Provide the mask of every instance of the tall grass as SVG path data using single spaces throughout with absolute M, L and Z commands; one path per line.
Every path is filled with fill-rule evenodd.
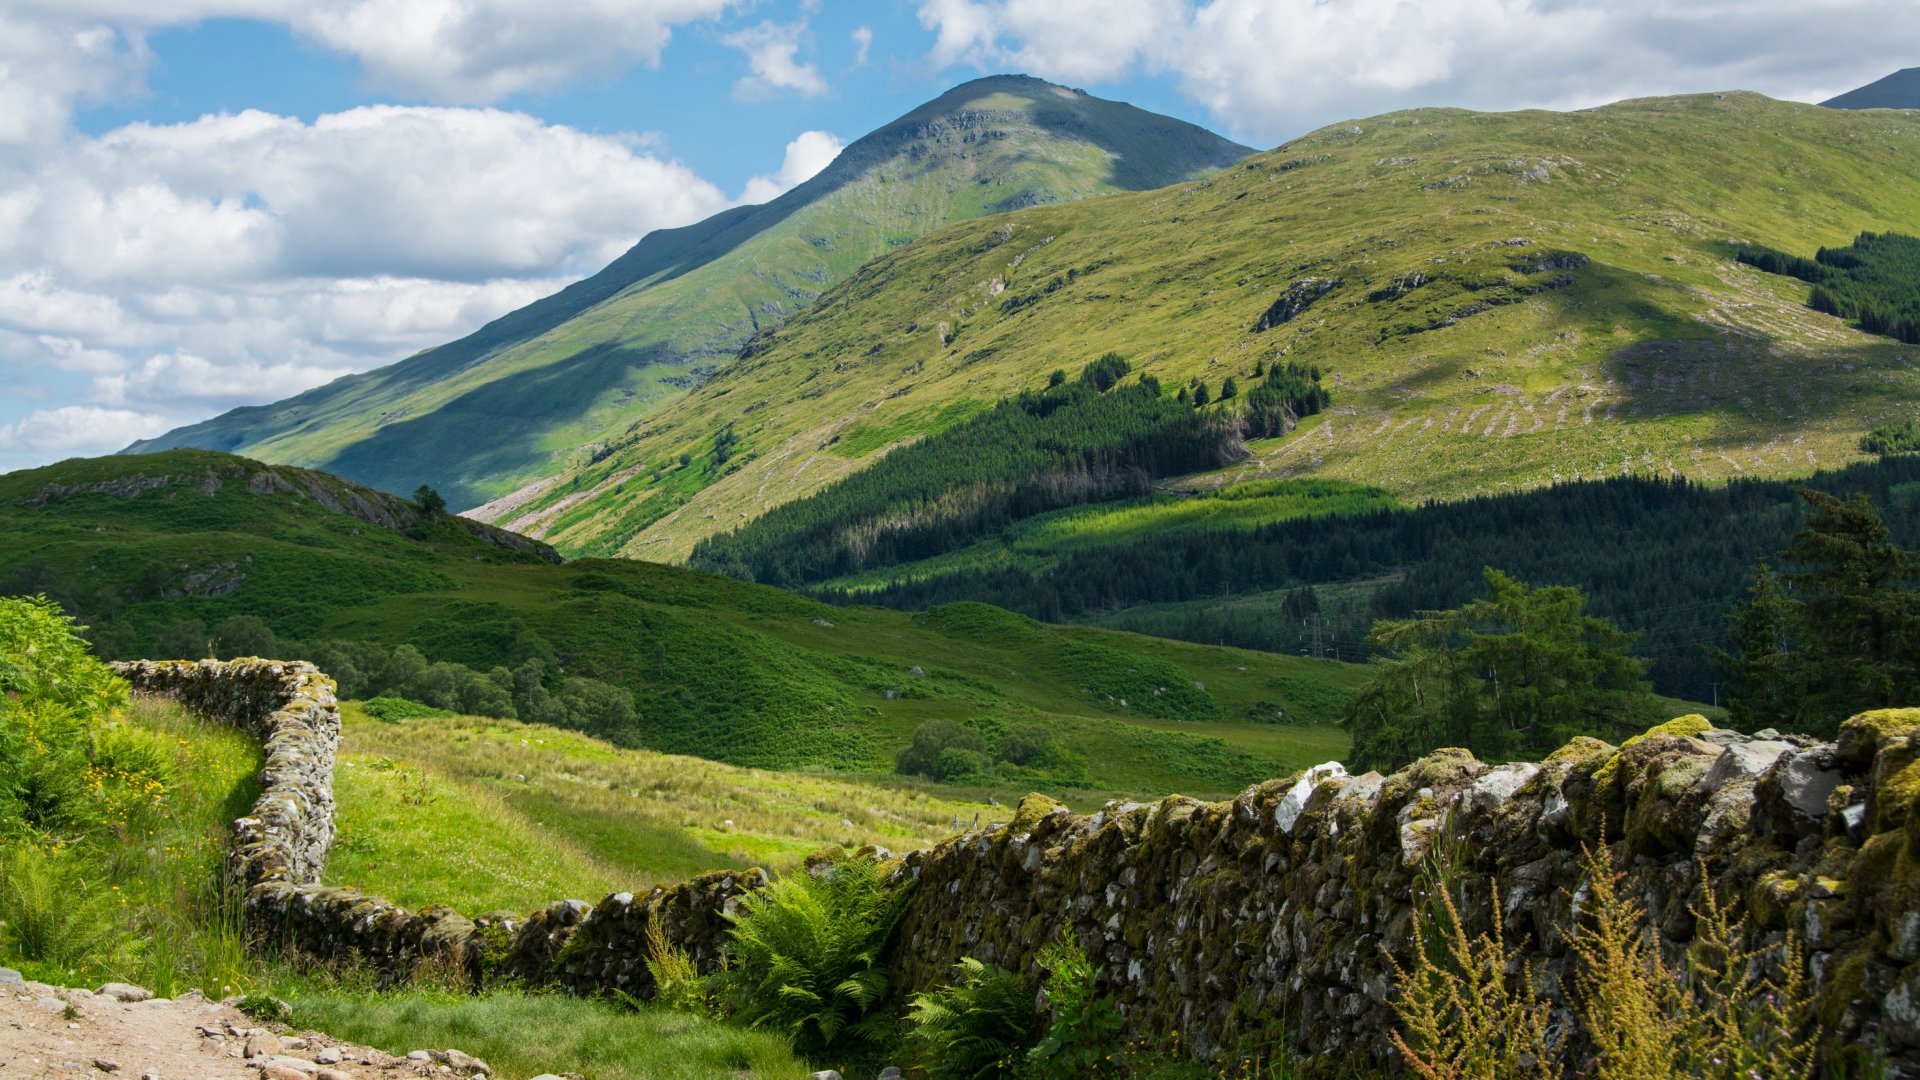
M 1819 1031 L 1813 1022 L 1800 942 L 1790 934 L 1776 958 L 1744 944 L 1743 922 L 1708 888 L 1692 910 L 1696 925 L 1683 965 L 1673 966 L 1663 954 L 1644 906 L 1623 888 L 1626 879 L 1602 849 L 1586 852 L 1575 925 L 1566 928 L 1571 951 L 1570 996 L 1581 1025 L 1572 1040 L 1549 1024 L 1554 1004 L 1538 992 L 1530 966 L 1515 959 L 1505 938 L 1496 883 L 1492 888 L 1492 928 L 1475 936 L 1468 934 L 1452 892 L 1465 883 L 1443 855 L 1431 861 L 1420 885 L 1433 905 L 1413 921 L 1411 963 L 1387 956 L 1398 992 L 1393 1004 L 1403 1026 L 1390 1036 L 1411 1071 L 1427 1080 L 1561 1076 L 1570 1065 L 1579 1076 L 1608 1080 L 1690 1075 L 1725 1080 L 1787 1080 L 1814 1075 Z M 1568 1045 L 1578 1051 L 1576 1061 L 1562 1059 Z M 1782 976 L 1767 975 L 1775 959 Z

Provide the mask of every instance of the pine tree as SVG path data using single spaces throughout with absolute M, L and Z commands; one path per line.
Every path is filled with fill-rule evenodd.
M 1920 568 L 1913 554 L 1895 546 L 1884 522 L 1864 493 L 1845 499 L 1804 488 L 1799 493 L 1813 511 L 1782 557 L 1790 568 L 1785 577 L 1797 603 L 1801 645 L 1792 663 L 1801 729 L 1818 734 L 1832 733 L 1845 718 L 1865 709 L 1906 704 L 1920 689 L 1920 596 L 1915 587 Z
M 1773 568 L 1764 560 L 1754 567 L 1747 600 L 1738 607 L 1730 620 L 1729 639 L 1732 651 L 1712 649 L 1713 664 L 1725 680 L 1729 694 L 1727 705 L 1733 727 L 1747 731 L 1787 725 L 1798 710 L 1792 668 L 1796 611 Z
M 1193 403 L 1195 407 L 1202 407 L 1208 404 L 1210 400 L 1210 394 L 1206 383 L 1202 381 L 1196 386 L 1192 398 Z
M 1228 376 L 1223 382 L 1219 398 L 1223 401 L 1233 398 L 1237 396 L 1238 390 L 1236 381 L 1232 376 Z

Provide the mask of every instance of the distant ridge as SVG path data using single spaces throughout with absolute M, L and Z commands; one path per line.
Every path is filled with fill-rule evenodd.
M 1898 71 L 1874 82 L 1842 94 L 1821 103 L 1825 107 L 1845 109 L 1896 108 L 1920 108 L 1920 66 Z
M 965 83 L 851 143 L 820 174 L 766 204 L 731 208 L 691 226 L 653 231 L 600 272 L 453 341 L 373 372 L 349 376 L 277 403 L 243 408 L 127 447 L 133 453 L 194 446 L 328 471 L 374 488 L 405 493 L 426 482 L 463 510 L 580 464 L 730 361 L 746 339 L 781 322 L 870 260 L 951 222 L 1031 206 L 1069 202 L 1095 195 L 1159 188 L 1231 165 L 1252 151 L 1192 124 L 1026 76 L 1002 74 Z

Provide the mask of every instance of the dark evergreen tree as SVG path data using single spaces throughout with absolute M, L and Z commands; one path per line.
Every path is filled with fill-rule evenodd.
M 1656 708 L 1641 660 L 1628 653 L 1632 636 L 1585 610 L 1587 600 L 1579 590 L 1561 585 L 1532 589 L 1493 568 L 1484 569 L 1486 595 L 1453 610 L 1425 612 L 1413 619 L 1380 622 L 1372 631 L 1372 642 L 1392 655 L 1354 701 L 1345 722 L 1354 740 L 1351 757 L 1362 766 L 1389 771 L 1441 746 L 1462 746 L 1489 760 L 1542 755 L 1581 733 L 1617 738 L 1620 733 L 1644 725 Z
M 428 516 L 437 518 L 445 513 L 447 505 L 445 500 L 435 489 L 423 483 L 416 489 L 413 500 L 416 506 Z
M 1796 646 L 1791 661 L 1799 729 L 1825 735 L 1833 733 L 1843 719 L 1866 709 L 1909 704 L 1920 696 L 1920 594 L 1915 587 L 1920 565 L 1913 553 L 1898 547 L 1871 501 L 1862 493 L 1846 499 L 1805 488 L 1800 493 L 1812 509 L 1805 526 L 1782 555 L 1795 605 Z
M 1206 406 L 1211 399 L 1207 385 L 1203 380 L 1195 387 L 1192 397 L 1192 402 L 1196 408 Z
M 1739 730 L 1751 731 L 1788 726 L 1799 710 L 1790 663 L 1793 647 L 1794 608 L 1772 566 L 1763 560 L 1754 567 L 1747 600 L 1736 610 L 1730 621 L 1728 636 L 1730 650 L 1712 649 L 1713 662 L 1726 681 L 1730 722 Z

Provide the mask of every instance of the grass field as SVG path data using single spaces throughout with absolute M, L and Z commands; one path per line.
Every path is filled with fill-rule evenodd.
M 561 897 L 596 901 L 610 892 L 670 884 L 709 870 L 758 866 L 779 873 L 818 850 L 873 845 L 900 852 L 930 845 L 960 829 L 1002 820 L 1028 788 L 1015 782 L 951 787 L 887 774 L 817 774 L 743 769 L 703 760 L 620 748 L 577 733 L 481 717 L 418 718 L 394 724 L 372 718 L 350 702 L 343 710 L 345 736 L 336 781 L 339 833 L 325 878 L 410 905 L 444 902 L 472 915 L 495 910 L 525 911 Z M 1089 734 L 1117 760 L 1180 751 L 1180 736 L 1204 736 L 1263 759 L 1311 764 L 1341 756 L 1348 741 L 1333 727 L 1147 720 Z M 1062 802 L 1084 809 L 1140 789 L 1117 783 L 1111 787 L 1041 789 Z M 1105 780 L 1128 775 L 1119 769 L 1102 772 Z
M 1858 460 L 1862 433 L 1909 414 L 1920 380 L 1915 351 L 1805 308 L 1805 287 L 1735 263 L 1733 240 L 1800 252 L 1920 221 L 1920 118 L 1893 111 L 1846 112 L 1732 93 L 1632 101 L 1574 113 L 1411 110 L 1328 127 L 1191 185 L 1043 207 L 945 229 L 876 261 L 767 337 L 745 358 L 605 450 L 601 461 L 517 511 L 563 549 L 682 559 L 698 539 L 813 491 L 874 459 L 845 456 L 846 437 L 936 415 L 950 402 L 1008 396 L 1113 349 L 1171 389 L 1197 378 L 1214 387 L 1278 356 L 1325 368 L 1333 406 L 1285 439 L 1253 442 L 1248 460 L 1183 488 L 1307 476 L 1375 485 L 1413 502 L 1627 473 L 1698 477 L 1793 476 Z M 637 532 L 622 513 L 649 489 L 627 469 L 697 448 L 728 424 L 738 439 L 727 474 Z M 1297 317 L 1262 332 L 1253 329 L 1275 299 L 1308 277 L 1340 282 Z

